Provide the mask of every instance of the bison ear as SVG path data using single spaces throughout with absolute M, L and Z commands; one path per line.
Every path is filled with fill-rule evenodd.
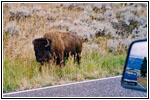
M 47 43 L 45 46 L 46 47 L 50 46 L 52 42 L 50 39 L 46 39 Z

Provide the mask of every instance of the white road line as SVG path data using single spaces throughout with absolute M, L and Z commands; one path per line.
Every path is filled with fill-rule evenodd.
M 118 78 L 122 76 L 120 74 L 119 76 L 109 77 L 107 78 L 95 79 L 83 81 L 70 83 L 60 85 L 50 86 L 46 87 L 38 88 L 27 90 L 20 91 L 8 93 L 3 94 L 3 96 L 13 94 L 25 92 L 35 91 L 38 90 L 50 88 L 60 87 L 64 86 L 77 84 L 90 82 L 102 80 L 113 79 L 114 78 Z
M 138 85 L 139 85 L 144 89 L 145 89 L 144 85 L 143 87 L 139 82 Z

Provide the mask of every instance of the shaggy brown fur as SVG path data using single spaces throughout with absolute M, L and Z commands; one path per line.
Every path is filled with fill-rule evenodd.
M 50 48 L 52 49 L 48 50 L 51 52 L 49 52 L 51 56 L 50 58 L 49 56 L 49 59 L 52 58 L 57 61 L 55 62 L 60 65 L 65 64 L 65 58 L 68 58 L 70 54 L 71 55 L 75 56 L 74 57 L 74 60 L 77 60 L 78 64 L 80 64 L 81 55 L 82 47 L 82 42 L 80 38 L 78 36 L 70 34 L 71 33 L 63 32 L 48 32 L 50 33 L 46 33 L 43 38 L 44 39 L 52 40 L 51 41 Z

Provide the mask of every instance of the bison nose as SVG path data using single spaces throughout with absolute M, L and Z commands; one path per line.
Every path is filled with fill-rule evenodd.
M 38 63 L 39 62 L 42 62 L 44 60 L 41 58 L 37 58 Z

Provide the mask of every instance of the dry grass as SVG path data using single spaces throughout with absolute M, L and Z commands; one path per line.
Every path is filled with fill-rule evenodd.
M 4 55 L 3 62 L 3 92 L 8 92 L 12 91 L 23 90 L 33 88 L 48 86 L 73 82 L 85 80 L 105 77 L 119 75 L 123 72 L 122 71 L 125 59 L 125 53 L 119 54 L 108 53 L 106 46 L 107 42 L 107 38 L 105 37 L 100 37 L 96 39 L 95 38 L 95 43 L 97 43 L 99 47 L 100 48 L 96 51 L 91 50 L 87 52 L 83 45 L 83 47 L 82 58 L 80 67 L 76 64 L 74 64 L 74 62 L 71 56 L 65 67 L 61 68 L 57 66 L 54 64 L 46 64 L 42 67 L 42 71 L 40 72 L 39 70 L 40 64 L 36 62 L 32 43 L 32 40 L 38 37 L 42 37 L 44 34 L 46 32 L 55 30 L 60 31 L 66 31 L 65 29 L 61 28 L 53 28 L 53 29 L 46 23 L 52 23 L 60 21 L 63 16 L 66 15 L 72 18 L 73 20 L 78 18 L 79 14 L 83 11 L 78 9 L 71 10 L 62 8 L 63 7 L 58 8 L 56 12 L 53 12 L 53 8 L 55 8 L 56 4 L 20 4 L 16 3 L 18 4 L 9 4 L 9 6 L 4 7 L 3 18 L 3 24 L 5 28 L 6 24 L 10 22 L 9 17 L 9 10 L 14 7 L 17 8 L 22 6 L 31 7 L 40 5 L 41 7 L 41 11 L 48 11 L 59 15 L 56 20 L 52 21 L 47 20 L 45 16 L 39 18 L 34 14 L 30 17 L 23 20 L 14 20 L 21 29 L 18 35 L 11 36 L 4 32 L 3 33 L 3 57 Z M 87 44 L 91 44 L 89 43 L 84 43 L 84 45 Z
M 93 52 L 86 54 L 82 55 L 81 65 L 79 66 L 76 64 L 74 62 L 72 57 L 68 60 L 66 66 L 62 68 L 60 68 L 60 67 L 50 63 L 43 66 L 42 67 L 42 72 L 39 71 L 39 69 L 41 65 L 38 63 L 36 61 L 33 56 L 27 56 L 26 58 L 18 59 L 12 60 L 14 59 L 9 59 L 6 57 L 5 56 L 4 63 L 3 71 L 4 83 L 4 88 L 3 86 L 4 92 L 6 92 L 13 91 L 17 89 L 21 90 L 39 87 L 44 86 L 59 84 L 62 84 L 72 82 L 80 81 L 90 79 L 94 79 L 99 78 L 112 76 L 119 75 L 122 73 L 123 66 L 125 58 L 125 54 L 121 55 L 116 55 L 109 53 L 104 54 L 97 52 Z
M 146 88 L 147 88 L 147 77 L 139 77 L 138 80 L 139 83 Z

